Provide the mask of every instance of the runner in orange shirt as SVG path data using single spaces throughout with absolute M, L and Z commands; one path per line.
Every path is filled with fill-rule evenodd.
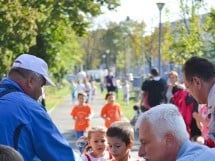
M 111 124 L 116 121 L 120 121 L 121 119 L 122 114 L 120 105 L 117 103 L 115 103 L 115 94 L 112 92 L 108 92 L 110 93 L 107 93 L 105 98 L 107 101 L 107 102 L 103 107 L 101 111 L 100 116 L 105 119 L 105 125 L 107 128 L 110 127 Z
M 74 130 L 76 131 L 76 135 L 77 139 L 81 137 L 83 135 L 87 128 L 89 128 L 90 124 L 90 118 L 92 111 L 91 113 L 91 109 L 90 105 L 89 105 L 85 103 L 86 99 L 86 93 L 82 92 L 79 92 L 78 95 L 78 104 L 73 107 L 71 112 L 70 114 L 73 118 L 75 121 Z

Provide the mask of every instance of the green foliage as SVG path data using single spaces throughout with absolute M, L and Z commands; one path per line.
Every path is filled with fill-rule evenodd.
M 111 67 L 116 65 L 117 70 L 120 70 L 122 73 L 125 69 L 127 64 L 126 62 L 130 61 L 130 66 L 133 66 L 142 63 L 140 57 L 142 57 L 142 48 L 143 36 L 145 25 L 142 21 L 141 23 L 134 21 L 130 20 L 126 20 L 121 22 L 119 23 L 121 24 L 111 23 L 109 24 L 107 28 L 103 30 L 103 34 L 100 35 L 100 37 L 93 37 L 98 40 L 98 44 L 94 44 L 96 45 L 91 47 L 94 48 L 99 48 L 100 54 L 99 58 L 102 58 L 102 54 L 106 56 L 106 61 L 107 67 Z M 100 31 L 98 30 L 99 31 L 94 31 L 94 33 Z M 105 61 L 101 61 L 101 63 L 104 62 Z
M 29 52 L 40 57 L 45 59 L 48 63 L 54 76 L 56 76 L 57 81 L 60 81 L 64 74 L 72 70 L 73 66 L 80 64 L 83 55 L 83 51 L 80 46 L 78 37 L 86 34 L 91 18 L 102 13 L 100 8 L 103 6 L 112 9 L 116 8 L 119 4 L 119 0 L 98 0 L 94 1 L 90 0 L 77 0 L 73 1 L 63 0 L 59 1 L 47 0 L 42 1 L 40 0 L 15 0 L 13 1 L 0 1 L 0 24 L 1 28 L 0 33 L 0 54 L 1 58 L 0 62 L 2 65 L 0 69 L 0 73 L 6 73 L 6 72 L 11 64 L 13 59 L 22 53 Z
M 214 59 L 215 51 L 215 29 L 214 25 L 215 21 L 215 9 L 212 9 L 210 13 L 206 18 L 205 29 L 207 33 L 206 35 L 207 39 L 206 39 L 207 41 L 205 43 L 206 48 L 204 48 L 205 52 L 205 56 L 215 63 L 215 57 Z
M 2 73 L 6 73 L 6 71 L 9 67 L 11 65 L 12 61 L 16 56 L 24 51 L 27 51 L 31 45 L 35 43 L 36 30 L 37 28 L 35 21 L 38 16 L 38 15 L 37 11 L 33 8 L 25 6 L 22 6 L 21 2 L 19 1 L 0 1 L 0 24 L 1 28 L 0 33 L 0 54 L 1 58 L 0 63 L 2 66 L 0 69 L 1 74 Z
M 69 83 L 68 82 L 64 82 L 61 86 L 55 86 L 57 87 L 49 86 L 45 87 L 45 91 L 46 97 L 45 96 L 46 106 L 47 110 L 51 110 L 50 109 L 55 107 L 57 106 L 64 101 L 65 97 L 67 97 L 70 93 Z
M 126 118 L 131 119 L 133 117 L 134 113 L 133 106 L 137 103 L 133 100 L 130 100 L 129 104 L 127 105 L 125 101 L 123 99 L 123 95 L 122 90 L 119 90 L 118 94 L 118 98 L 117 98 L 116 102 L 119 103 L 122 109 L 123 114 Z M 132 95 L 132 91 L 130 94 Z
M 176 22 L 172 28 L 172 34 L 174 38 L 171 44 L 169 44 L 171 51 L 172 52 L 168 54 L 171 60 L 171 62 L 175 62 L 177 64 L 183 64 L 186 60 L 192 56 L 201 56 L 203 53 L 204 35 L 202 22 L 201 16 L 195 16 L 197 15 L 197 11 L 200 7 L 199 3 L 197 2 L 192 4 L 191 7 L 186 3 L 183 1 L 181 1 L 181 9 L 183 17 L 183 20 Z

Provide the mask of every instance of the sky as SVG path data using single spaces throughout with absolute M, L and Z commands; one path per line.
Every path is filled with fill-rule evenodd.
M 124 21 L 128 15 L 130 19 L 140 21 L 138 22 L 143 21 L 145 22 L 147 26 L 146 31 L 151 31 L 153 27 L 157 26 L 159 22 L 159 10 L 156 4 L 157 2 L 161 2 L 165 3 L 164 7 L 162 10 L 162 22 L 169 21 L 173 21 L 180 18 L 179 13 L 179 0 L 159 0 L 161 1 L 155 0 L 120 0 L 121 2 L 121 6 L 116 9 L 116 11 L 110 11 L 104 10 L 104 14 L 94 19 L 94 24 L 93 28 L 96 28 L 105 27 L 107 23 L 111 21 L 116 22 Z M 202 12 L 204 12 L 209 9 L 207 8 L 214 7 L 215 7 L 215 0 L 204 0 L 206 4 Z M 169 11 L 168 16 L 166 13 L 167 9 Z

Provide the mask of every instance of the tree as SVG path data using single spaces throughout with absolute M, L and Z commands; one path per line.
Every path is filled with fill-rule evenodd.
M 172 27 L 173 31 L 172 31 L 174 39 L 172 45 L 170 46 L 171 50 L 171 57 L 172 61 L 178 64 L 182 64 L 186 61 L 185 60 L 195 55 L 201 56 L 203 53 L 203 45 L 204 39 L 203 32 L 203 28 L 201 16 L 197 15 L 197 11 L 201 6 L 201 1 L 194 1 L 192 0 L 190 5 L 188 2 L 191 2 L 187 0 L 180 0 L 181 4 L 181 8 L 183 19 L 174 23 Z
M 118 0 L 113 0 L 109 1 L 105 0 L 98 0 L 94 1 L 88 0 L 78 0 L 72 1 L 64 0 L 60 1 L 44 0 L 45 1 L 37 0 L 17 0 L 15 1 L 1 1 L 0 3 L 1 7 L 0 12 L 1 37 L 0 39 L 1 63 L 2 64 L 1 73 L 5 73 L 8 69 L 13 59 L 21 53 L 28 52 L 30 51 L 43 58 L 47 61 L 50 67 L 55 74 L 60 73 L 65 73 L 71 65 L 64 63 L 65 59 L 71 58 L 74 63 L 76 64 L 80 63 L 83 53 L 80 49 L 77 36 L 81 36 L 86 33 L 90 23 L 90 18 L 91 18 L 102 13 L 101 7 L 104 6 L 111 10 L 118 6 L 119 4 Z M 61 63 L 55 60 L 61 60 Z M 70 53 L 69 57 L 68 53 Z M 70 54 L 74 53 L 74 55 Z
M 204 56 L 213 61 L 214 63 L 215 61 L 215 57 L 214 59 L 215 51 L 215 29 L 214 25 L 215 21 L 215 9 L 212 9 L 211 11 L 206 18 L 205 26 L 206 34 L 205 36 L 207 37 L 206 40 L 205 44 L 206 48 L 204 48 Z

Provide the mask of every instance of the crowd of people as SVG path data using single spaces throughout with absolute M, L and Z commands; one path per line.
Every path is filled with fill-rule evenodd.
M 152 69 L 149 77 L 142 84 L 141 88 L 142 92 L 139 106 L 134 104 L 135 116 L 135 120 L 132 124 L 127 121 L 122 121 L 122 110 L 120 105 L 116 101 L 117 90 L 113 73 L 109 72 L 105 79 L 105 86 L 107 91 L 105 99 L 106 101 L 100 112 L 100 117 L 104 119 L 104 125 L 101 127 L 90 127 L 93 111 L 90 104 L 96 92 L 95 84 L 87 79 L 80 80 L 71 83 L 71 91 L 72 99 L 77 101 L 71 111 L 71 116 L 74 120 L 74 127 L 81 156 L 75 152 L 53 122 L 43 105 L 37 101 L 42 96 L 42 87 L 46 85 L 54 85 L 49 76 L 47 63 L 42 59 L 29 54 L 23 54 L 16 58 L 7 75 L 0 83 L 0 156 L 1 160 L 33 161 L 37 160 L 46 161 L 76 161 L 80 160 L 87 161 L 131 161 L 137 159 L 131 157 L 131 151 L 134 144 L 135 132 L 138 132 L 138 138 L 140 141 L 139 156 L 146 160 L 157 161 L 185 161 L 189 160 L 198 161 L 206 160 L 215 161 L 215 102 L 213 98 L 215 95 L 215 65 L 206 59 L 199 57 L 193 57 L 186 61 L 182 68 L 183 78 L 183 83 L 179 82 L 178 73 L 174 71 L 169 72 L 169 81 L 167 82 L 159 76 L 158 71 L 154 68 Z M 124 95 L 125 100 L 128 95 Z

